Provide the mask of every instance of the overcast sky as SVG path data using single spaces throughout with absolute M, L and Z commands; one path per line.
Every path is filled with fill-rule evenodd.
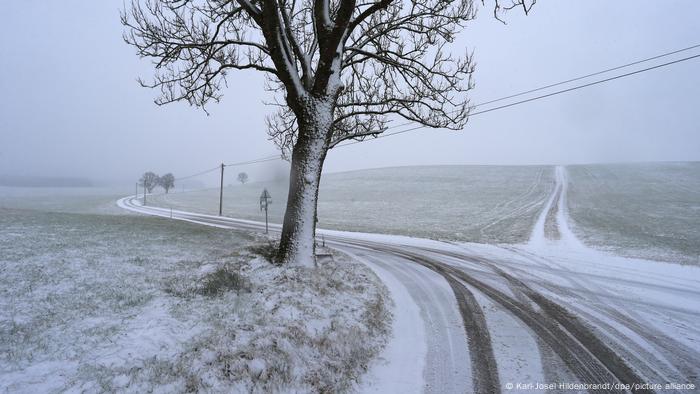
M 157 92 L 139 87 L 135 78 L 152 76 L 152 66 L 122 41 L 122 27 L 119 22 L 120 1 L 27 0 L 4 2 L 0 32 L 0 174 L 102 177 L 125 181 L 135 179 L 146 169 L 162 172 L 173 171 L 178 177 L 226 162 L 242 161 L 277 153 L 273 144 L 267 140 L 263 118 L 272 109 L 264 105 L 263 77 L 252 72 L 230 74 L 223 102 L 209 106 L 210 115 L 183 102 L 159 108 L 153 102 Z M 700 58 L 613 82 L 472 118 L 462 133 L 428 129 L 334 150 L 329 154 L 325 169 L 329 171 L 416 164 L 538 164 L 634 161 L 700 160 Z M 527 18 L 516 12 L 507 15 L 508 26 L 493 19 L 489 9 L 482 8 L 476 21 L 466 28 L 455 47 L 473 49 L 477 60 L 476 87 L 470 98 L 476 103 L 700 43 L 700 1 L 540 1 Z M 260 167 L 246 169 L 259 177 Z

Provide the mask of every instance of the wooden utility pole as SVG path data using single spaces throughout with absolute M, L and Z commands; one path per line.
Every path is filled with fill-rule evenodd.
M 143 191 L 144 195 L 143 200 L 143 204 L 145 207 L 146 203 L 146 196 L 147 190 L 146 186 L 146 182 L 144 179 Z
M 223 190 L 224 174 L 224 170 L 225 166 L 224 163 L 221 163 L 221 168 L 220 187 L 220 192 L 219 211 L 219 216 L 222 216 L 223 196 Z

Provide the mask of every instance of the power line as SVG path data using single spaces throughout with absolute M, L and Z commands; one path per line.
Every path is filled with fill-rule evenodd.
M 225 167 L 240 166 L 259 163 L 271 161 L 276 160 L 280 160 L 280 155 L 275 155 L 246 161 L 227 164 L 224 164 Z M 203 175 L 222 169 L 220 165 L 218 166 L 189 175 L 181 177 L 175 178 L 175 181 L 180 181 Z
M 699 54 L 672 61 L 618 75 L 565 89 L 503 105 L 475 112 L 469 114 L 470 117 L 511 107 L 592 86 L 604 83 L 679 63 L 700 57 Z M 477 104 L 472 108 L 478 108 L 478 107 L 535 92 L 602 74 L 661 58 L 700 47 L 700 43 L 692 46 L 636 61 L 622 65 L 610 68 L 552 84 L 506 96 L 500 98 Z M 382 133 L 373 138 L 360 140 L 351 141 L 337 145 L 337 148 L 388 137 L 413 131 L 429 127 L 421 124 L 413 127 L 389 133 Z M 224 167 L 246 165 L 278 160 L 282 159 L 280 155 L 272 155 L 247 161 L 225 164 Z M 185 177 L 175 179 L 181 180 L 205 174 L 221 168 L 219 166 Z M 415 122 L 408 122 L 388 127 L 384 130 L 388 130 L 413 124 Z
M 671 55 L 687 51 L 700 47 L 700 43 L 695 45 L 665 53 L 651 57 L 639 60 L 633 62 L 599 71 L 559 82 L 521 92 L 507 96 L 484 102 L 474 105 L 477 107 L 493 103 L 539 91 L 584 79 L 614 71 L 661 58 L 671 56 Z
M 218 187 L 205 187 L 203 188 L 191 189 L 187 189 L 183 191 L 177 191 L 176 188 L 170 189 L 172 190 L 167 193 L 163 192 L 157 193 L 150 193 L 149 196 L 160 197 L 158 196 L 163 196 L 167 197 L 167 196 L 197 192 L 213 190 L 217 190 L 220 188 Z
M 282 157 L 279 155 L 272 155 L 270 156 L 264 157 L 247 161 L 225 164 L 225 167 L 236 166 L 240 166 L 254 164 L 270 161 L 277 160 L 278 160 Z
M 247 161 L 232 163 L 228 164 L 224 164 L 225 167 L 234 166 L 239 166 L 259 163 L 276 160 L 280 160 L 280 155 L 275 155 L 256 159 L 254 159 Z M 180 181 L 203 175 L 221 169 L 220 165 L 215 167 L 193 174 L 186 176 L 175 178 L 176 181 Z
M 694 59 L 700 57 L 700 54 L 698 54 L 665 63 L 623 74 L 584 84 L 542 95 L 500 106 L 495 107 L 480 111 L 474 112 L 469 115 L 471 117 L 494 111 L 503 109 L 530 102 L 542 99 L 580 89 L 600 84 L 614 80 L 630 76 L 682 62 Z M 429 127 L 424 125 L 420 125 L 407 129 L 401 130 L 396 132 L 381 134 L 371 139 L 353 141 L 336 146 L 338 147 L 353 145 L 362 142 L 370 141 L 425 128 Z M 409 125 L 413 123 L 408 123 L 404 125 Z
M 182 177 L 176 178 L 174 179 L 177 181 L 179 181 L 195 177 L 209 173 L 219 169 L 220 167 L 219 166 L 206 170 L 190 175 Z
M 670 56 L 679 53 L 691 50 L 696 48 L 700 48 L 700 44 L 696 44 L 691 46 L 657 55 L 618 66 L 602 70 L 563 81 L 555 83 L 509 95 L 483 102 L 474 105 L 473 108 L 477 108 L 489 104 L 521 96 L 527 94 L 566 84 L 588 78 L 594 76 L 625 68 L 657 59 Z M 389 130 L 405 126 L 412 125 L 414 122 L 409 121 L 387 127 L 385 130 Z M 455 111 L 449 112 L 454 114 Z
M 541 99 L 564 93 L 600 84 L 614 80 L 638 74 L 652 70 L 664 67 L 686 61 L 700 57 L 700 54 L 695 55 L 683 58 L 642 69 L 615 76 L 592 82 L 557 91 L 543 95 L 515 102 L 500 106 L 487 109 L 470 114 L 470 116 L 473 116 L 506 108 Z

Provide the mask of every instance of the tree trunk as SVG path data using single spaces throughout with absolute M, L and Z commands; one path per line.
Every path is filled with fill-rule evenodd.
M 278 257 L 281 262 L 309 267 L 315 267 L 315 235 L 317 212 L 317 203 L 321 174 L 330 139 L 330 131 L 331 117 L 330 104 L 314 102 L 309 109 L 311 113 L 306 119 L 299 119 L 299 136 L 292 152 L 289 190 L 280 243 Z

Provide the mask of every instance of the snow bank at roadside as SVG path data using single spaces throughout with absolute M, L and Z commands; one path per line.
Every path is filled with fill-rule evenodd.
M 238 306 L 233 313 L 227 313 L 226 307 L 212 309 L 200 318 L 204 321 L 217 320 L 217 326 L 202 333 L 171 365 L 174 377 L 185 371 L 184 383 L 190 390 L 248 392 L 342 392 L 350 390 L 366 371 L 370 362 L 385 345 L 391 324 L 391 315 L 386 304 L 388 298 L 387 291 L 374 274 L 357 263 L 348 260 L 328 261 L 313 269 L 274 266 L 259 257 L 243 263 L 239 268 L 242 277 L 251 280 L 249 293 L 237 295 L 233 292 L 225 295 L 223 305 Z M 198 306 L 193 302 L 181 313 L 196 313 Z M 147 377 L 144 389 L 148 388 L 153 379 Z

